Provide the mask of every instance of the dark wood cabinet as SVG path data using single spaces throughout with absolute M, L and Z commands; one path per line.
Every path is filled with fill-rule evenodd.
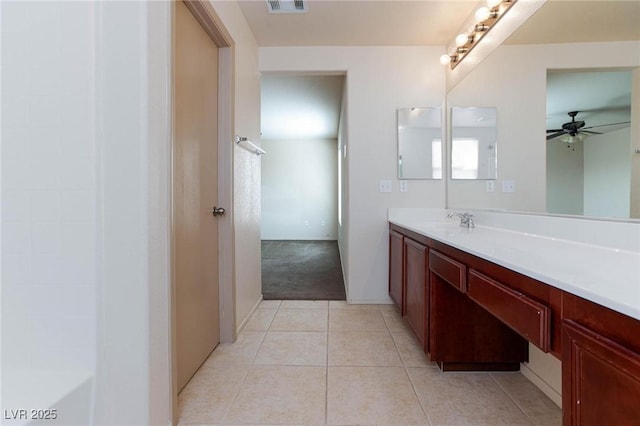
M 404 314 L 404 298 L 403 281 L 404 261 L 403 250 L 404 246 L 403 242 L 404 238 L 403 235 L 395 231 L 390 231 L 389 236 L 389 295 L 402 314 Z
M 404 315 L 407 322 L 424 348 L 427 353 L 429 348 L 426 344 L 428 340 L 426 333 L 428 329 L 427 324 L 429 302 L 424 298 L 428 295 L 427 256 L 428 250 L 426 246 L 408 238 L 405 238 L 404 243 L 405 265 L 405 292 Z
M 566 320 L 563 325 L 563 425 L 623 425 L 640 424 L 640 354 L 630 350 L 622 345 L 571 320 Z
M 550 344 L 550 325 L 551 309 L 547 306 L 530 298 L 524 294 L 505 285 L 472 269 L 469 273 L 468 294 L 470 298 L 516 332 L 545 352 L 549 352 Z
M 466 296 L 467 269 L 466 265 L 438 251 L 429 249 L 430 241 L 416 234 L 406 235 L 399 230 L 391 229 L 389 235 L 389 294 L 431 361 L 437 362 L 442 370 L 518 370 L 521 362 L 527 360 L 527 341 Z
M 527 341 L 480 306 L 467 296 L 467 266 L 435 250 L 429 250 L 430 274 L 430 317 L 429 321 L 430 329 L 430 359 L 438 363 L 443 371 L 473 370 L 516 371 L 520 369 L 520 363 L 528 359 Z
M 569 293 L 563 291 L 562 300 L 562 353 L 563 425 L 636 425 L 640 424 L 640 321 Z
M 390 290 L 403 295 L 404 316 L 430 356 L 444 370 L 518 369 L 520 361 L 526 360 L 528 341 L 562 360 L 563 425 L 640 425 L 640 321 L 633 318 L 417 233 L 391 224 L 391 263 L 405 266 L 390 270 Z M 394 278 L 403 284 L 392 283 L 392 270 Z

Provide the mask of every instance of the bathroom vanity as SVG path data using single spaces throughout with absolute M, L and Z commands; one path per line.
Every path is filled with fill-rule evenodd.
M 476 213 L 476 228 L 458 227 L 458 219 L 447 219 L 445 210 L 389 209 L 389 294 L 422 345 L 427 356 L 444 370 L 516 370 L 527 357 L 529 342 L 562 361 L 563 425 L 638 424 L 640 416 L 640 251 L 636 249 L 640 236 L 640 224 L 607 224 L 602 221 L 591 225 L 591 234 L 603 233 L 601 237 L 591 235 L 573 241 L 569 236 L 582 232 L 583 223 L 568 222 L 576 219 L 492 213 Z M 604 240 L 612 233 L 626 237 L 630 244 L 620 249 Z M 551 235 L 530 232 L 551 229 Z M 506 229 L 498 226 L 500 221 L 507 222 Z M 552 235 L 556 228 L 562 238 Z

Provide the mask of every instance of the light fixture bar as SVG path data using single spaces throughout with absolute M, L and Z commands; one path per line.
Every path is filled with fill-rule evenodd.
M 454 44 L 456 47 L 452 53 L 443 55 L 439 61 L 444 65 L 449 64 L 452 70 L 467 56 L 480 41 L 497 23 L 516 2 L 518 0 L 487 0 L 487 7 L 482 7 L 477 10 L 475 14 L 475 23 L 469 32 L 462 33 L 457 36 Z

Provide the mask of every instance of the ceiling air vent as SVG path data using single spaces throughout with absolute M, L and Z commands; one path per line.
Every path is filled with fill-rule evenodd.
M 307 7 L 306 3 L 302 0 L 267 0 L 268 9 L 270 13 L 299 13 L 307 11 Z

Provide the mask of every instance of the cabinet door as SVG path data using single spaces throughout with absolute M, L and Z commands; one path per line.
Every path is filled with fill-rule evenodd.
M 640 420 L 640 354 L 633 351 L 571 320 L 564 320 L 563 325 L 562 359 L 563 391 L 563 425 L 626 425 L 637 424 Z
M 426 324 L 428 304 L 426 299 L 428 282 L 427 281 L 427 247 L 406 237 L 404 241 L 405 253 L 405 310 L 404 315 L 408 323 L 424 347 L 426 340 Z
M 402 314 L 404 314 L 403 279 L 403 235 L 394 231 L 390 231 L 389 236 L 389 295 L 399 309 Z

